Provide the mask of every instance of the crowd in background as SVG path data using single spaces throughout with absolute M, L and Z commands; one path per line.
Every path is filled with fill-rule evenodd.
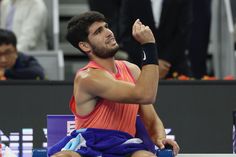
M 46 35 L 45 33 L 47 21 L 47 10 L 43 0 L 2 0 L 1 4 L 0 17 L 0 27 L 3 29 L 11 30 L 12 31 L 16 34 L 18 41 L 17 47 L 19 51 L 24 51 L 35 50 L 37 49 L 42 50 L 47 49 Z
M 108 19 L 109 26 L 115 34 L 121 51 L 127 53 L 129 61 L 141 66 L 141 61 L 142 55 L 140 47 L 133 39 L 131 35 L 131 27 L 135 20 L 138 18 L 152 29 L 157 40 L 157 47 L 159 55 L 159 67 L 161 79 L 171 79 L 180 76 L 184 76 L 196 79 L 202 79 L 205 75 L 210 75 L 214 76 L 214 72 L 207 65 L 208 59 L 209 57 L 208 50 L 211 22 L 211 0 L 141 0 L 137 1 L 133 0 L 87 0 L 88 4 L 91 10 L 95 10 L 104 14 Z M 18 40 L 17 47 L 19 51 L 43 50 L 47 49 L 46 31 L 47 23 L 47 8 L 42 0 L 1 0 L 0 5 L 0 28 L 9 30 L 14 32 Z
M 47 49 L 46 35 L 47 11 L 44 1 L 40 0 L 2 0 L 0 6 L 0 40 L 0 80 L 18 79 L 22 79 L 39 80 L 44 79 L 44 74 L 43 69 L 36 59 L 32 56 L 25 55 L 23 52 L 34 50 L 43 50 Z
M 206 75 L 207 75 L 207 69 L 206 65 L 209 40 L 209 35 L 211 16 L 211 0 L 141 0 L 137 1 L 133 0 L 117 0 L 113 1 L 105 0 L 99 1 L 93 0 L 89 0 L 90 10 L 96 10 L 103 13 L 106 17 L 110 17 L 108 21 L 116 35 L 121 49 L 128 53 L 130 61 L 140 66 L 141 63 L 142 53 L 137 53 L 141 50 L 138 44 L 132 39 L 131 30 L 132 23 L 138 18 L 152 29 L 157 40 L 157 47 L 160 59 L 159 62 L 161 78 L 166 79 L 176 77 L 175 75 L 183 75 L 200 79 Z M 110 5 L 102 5 L 106 3 Z

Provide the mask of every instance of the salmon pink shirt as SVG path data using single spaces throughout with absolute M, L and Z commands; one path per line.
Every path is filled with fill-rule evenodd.
M 76 112 L 76 103 L 73 95 L 70 104 L 70 106 L 71 110 L 75 116 L 75 121 L 76 129 L 85 128 L 92 128 L 109 129 L 122 131 L 128 133 L 133 136 L 135 136 L 136 130 L 135 126 L 136 118 L 136 117 L 138 113 L 139 105 L 137 104 L 129 104 L 119 103 L 108 100 L 101 98 L 99 98 L 95 107 L 93 111 L 87 115 L 83 116 L 78 115 Z M 108 71 L 93 61 L 91 61 L 83 68 L 78 71 L 78 73 L 89 68 L 100 69 L 108 72 L 117 80 L 121 80 L 129 82 L 134 84 L 135 80 L 126 64 L 122 61 L 117 61 L 116 59 L 115 63 L 118 72 L 116 74 Z

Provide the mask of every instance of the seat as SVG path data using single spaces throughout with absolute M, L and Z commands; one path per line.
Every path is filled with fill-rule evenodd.
M 51 80 L 64 80 L 64 60 L 63 53 L 61 50 L 55 51 L 50 51 L 44 50 L 42 51 L 29 51 L 24 53 L 30 55 L 31 55 L 35 57 L 44 69 L 45 74 L 46 78 L 46 79 Z
M 74 117 L 73 115 L 47 115 L 47 146 L 48 148 L 52 146 L 62 139 L 64 137 L 70 133 L 75 128 Z M 61 129 L 58 129 L 59 128 Z

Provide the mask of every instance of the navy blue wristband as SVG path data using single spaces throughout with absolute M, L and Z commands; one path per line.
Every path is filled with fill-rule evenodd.
M 142 45 L 143 58 L 143 62 L 142 66 L 149 64 L 154 64 L 159 65 L 158 62 L 158 57 L 157 48 L 155 43 L 147 43 Z

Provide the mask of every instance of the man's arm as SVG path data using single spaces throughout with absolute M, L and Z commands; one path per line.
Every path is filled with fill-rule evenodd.
M 140 105 L 139 112 L 139 114 L 144 125 L 147 130 L 150 137 L 155 144 L 161 149 L 163 149 L 165 144 L 169 144 L 173 146 L 174 153 L 177 154 L 179 151 L 179 147 L 177 143 L 176 142 L 169 139 L 166 139 L 166 136 L 164 126 L 161 120 L 155 110 L 152 104 L 149 104 L 145 105 Z M 134 78 L 137 79 L 140 74 L 140 69 L 135 65 L 128 62 L 126 62 L 126 64 L 129 68 Z
M 140 105 L 139 113 L 143 123 L 144 123 L 145 127 L 147 130 L 150 137 L 155 144 L 161 149 L 165 148 L 165 145 L 168 144 L 172 146 L 173 148 L 174 154 L 177 155 L 180 149 L 176 141 L 174 141 L 170 139 L 166 139 L 165 129 L 161 120 L 157 114 L 152 104 L 148 104 L 150 105 Z
M 158 67 L 156 58 L 153 59 L 153 56 L 156 56 L 155 44 L 155 40 L 152 32 L 149 27 L 145 26 L 137 19 L 133 26 L 133 35 L 136 40 L 141 44 L 146 54 L 146 60 L 143 62 L 145 63 L 142 67 L 141 73 L 135 84 L 127 82 L 114 79 L 109 73 L 96 69 L 90 69 L 84 76 L 83 74 L 76 77 L 76 81 L 82 91 L 90 94 L 91 95 L 101 97 L 110 100 L 118 102 L 129 103 L 153 103 L 156 98 L 157 89 L 158 85 L 159 75 Z
M 4 77 L 5 70 L 2 68 L 0 68 L 0 80 L 6 80 L 5 75 Z
M 153 142 L 161 148 L 164 148 L 164 146 L 161 142 L 162 140 L 166 138 L 165 130 L 163 124 L 158 115 L 157 115 L 155 110 L 152 104 L 147 104 L 149 105 L 140 105 L 139 114 L 141 118 L 143 123 L 144 123 L 145 127 L 147 130 Z

